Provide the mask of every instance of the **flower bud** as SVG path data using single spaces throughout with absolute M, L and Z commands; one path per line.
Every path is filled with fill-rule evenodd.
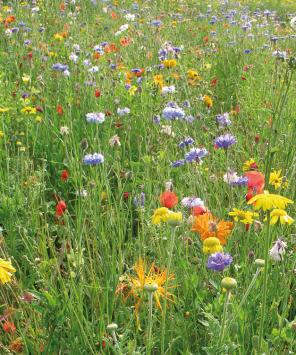
M 144 285 L 144 289 L 149 293 L 151 293 L 157 291 L 158 287 L 159 286 L 155 283 L 151 284 L 146 284 Z
M 112 323 L 108 325 L 107 326 L 107 331 L 111 333 L 114 331 L 116 331 L 118 329 L 118 325 L 116 323 Z
M 265 265 L 265 261 L 262 259 L 256 259 L 254 263 L 255 263 L 256 266 L 260 267 L 264 267 Z
M 237 282 L 234 278 L 226 277 L 222 279 L 221 286 L 227 290 L 231 290 L 237 287 Z

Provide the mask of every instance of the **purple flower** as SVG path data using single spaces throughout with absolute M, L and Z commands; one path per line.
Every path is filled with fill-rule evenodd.
M 219 253 L 215 253 L 215 254 L 210 255 L 207 262 L 207 268 L 208 268 L 214 271 L 223 271 L 224 269 L 225 268 L 231 264 L 233 260 L 232 256 L 228 254 Z
M 145 193 L 143 192 L 141 192 L 140 195 L 139 195 L 135 197 L 134 196 L 134 201 L 133 201 L 135 206 L 137 207 L 141 207 L 143 208 L 145 204 Z
M 224 134 L 226 135 L 222 135 L 216 138 L 214 142 L 215 142 L 215 148 L 222 148 L 226 149 L 237 142 L 235 137 L 230 134 Z
M 182 148 L 183 148 L 189 145 L 194 143 L 194 139 L 190 137 L 185 138 L 183 141 L 182 140 L 179 144 L 179 147 Z
M 83 163 L 86 165 L 95 165 L 100 164 L 104 162 L 104 156 L 102 154 L 98 153 L 93 153 L 95 154 L 89 154 L 85 155 L 84 160 L 83 158 Z
M 186 162 L 190 162 L 188 163 L 195 162 L 200 162 L 202 158 L 204 158 L 208 153 L 208 151 L 204 148 L 192 148 L 187 154 L 186 152 L 185 158 Z
M 172 107 L 171 105 L 169 105 L 163 110 L 162 114 L 163 118 L 167 119 L 168 120 L 174 120 L 183 119 L 185 116 L 185 112 L 177 105 L 173 105 L 176 107 Z M 171 104 L 170 102 L 169 104 Z
M 227 127 L 231 125 L 231 120 L 229 118 L 229 113 L 225 112 L 227 113 L 222 114 L 218 114 L 216 117 L 216 120 L 219 126 L 219 128 L 223 128 Z
M 86 116 L 86 121 L 90 123 L 103 123 L 105 120 L 105 114 L 101 112 L 93 112 L 91 113 L 87 113 Z
M 179 167 L 184 165 L 185 164 L 185 160 L 181 159 L 183 160 L 178 160 L 171 163 L 171 167 Z
M 57 71 L 61 71 L 63 72 L 67 70 L 68 70 L 69 67 L 67 66 L 69 65 L 58 63 L 54 64 L 53 63 L 52 69 Z

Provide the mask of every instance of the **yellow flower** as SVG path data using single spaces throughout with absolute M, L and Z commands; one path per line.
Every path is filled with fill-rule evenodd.
M 288 181 L 285 178 L 281 177 L 281 175 L 282 171 L 280 170 L 276 171 L 276 170 L 272 172 L 271 172 L 269 180 L 269 184 L 275 187 L 275 189 L 279 189 L 281 187 L 285 187 L 288 185 Z
M 245 211 L 234 208 L 233 207 L 233 211 L 229 212 L 228 214 L 233 217 L 235 222 L 241 222 L 244 224 L 251 224 L 254 222 L 254 218 L 258 217 L 259 215 L 258 213 L 249 211 Z
M 3 138 L 4 136 L 4 132 L 0 130 L 0 138 Z
M 214 237 L 207 237 L 203 242 L 203 252 L 206 254 L 212 254 L 223 251 L 223 249 L 218 238 Z
M 5 108 L 7 107 L 1 108 L 0 106 L 0 113 L 5 113 L 11 110 L 9 109 L 11 108 Z
M 210 96 L 206 95 L 205 95 L 203 99 L 203 101 L 208 108 L 211 108 L 213 105 L 213 101 Z
M 248 171 L 256 167 L 257 167 L 257 165 L 254 159 L 250 159 L 250 160 L 245 161 L 243 165 L 243 171 Z
M 129 92 L 130 95 L 133 96 L 135 95 L 137 91 L 137 87 L 134 85 L 130 87 Z
M 188 79 L 195 80 L 199 80 L 201 79 L 197 71 L 192 69 L 187 71 L 187 75 Z
M 294 221 L 294 219 L 289 216 L 285 210 L 281 209 L 275 209 L 271 212 L 270 216 L 271 216 L 270 224 L 273 225 L 280 221 L 281 224 L 292 224 Z
M 273 194 L 269 194 L 268 190 L 263 192 L 265 193 L 255 195 L 255 196 L 248 201 L 248 204 L 254 204 L 254 206 L 255 210 L 262 209 L 263 209 L 263 211 L 274 209 L 285 209 L 288 203 L 293 203 L 293 201 L 285 197 L 279 195 Z
M 24 107 L 21 111 L 23 113 L 30 114 L 34 115 L 32 114 L 36 114 L 37 111 L 36 108 L 29 106 Z
M 168 216 L 169 212 L 168 208 L 164 207 L 162 207 L 155 210 L 153 215 L 152 218 L 152 223 L 155 224 L 160 224 L 162 222 L 166 222 L 168 220 Z
M 167 68 L 172 68 L 176 66 L 177 64 L 177 60 L 173 59 L 167 59 L 163 61 L 162 64 Z
M 169 211 L 169 213 L 167 217 L 167 223 L 172 226 L 176 226 L 180 224 L 182 220 L 183 217 L 181 212 L 175 212 Z
M 29 75 L 25 74 L 22 76 L 22 81 L 25 83 L 29 83 L 31 79 Z
M 11 262 L 0 258 L 0 283 L 4 284 L 11 281 L 12 272 L 13 273 L 17 272 L 16 271 L 16 269 L 12 266 Z

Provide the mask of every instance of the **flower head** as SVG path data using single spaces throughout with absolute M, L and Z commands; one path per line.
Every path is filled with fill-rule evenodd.
M 280 195 L 272 194 L 271 195 L 268 191 L 264 191 L 264 193 L 259 194 L 255 196 L 248 201 L 248 204 L 253 204 L 255 210 L 262 209 L 263 209 L 263 211 L 275 209 L 285 209 L 288 204 L 293 203 L 293 201 L 287 198 Z
M 228 214 L 233 217 L 235 222 L 240 222 L 244 224 L 251 224 L 254 222 L 254 218 L 258 217 L 259 215 L 258 213 L 249 211 L 240 210 L 236 208 L 232 208 L 234 209 L 230 212 Z
M 288 215 L 286 211 L 282 209 L 275 209 L 271 212 L 270 216 L 271 216 L 270 224 L 273 225 L 277 223 L 278 221 L 282 224 L 292 224 L 294 221 L 294 219 Z
M 215 237 L 207 237 L 203 242 L 203 252 L 206 254 L 214 254 L 220 252 L 222 252 L 223 248 L 222 247 L 219 239 Z
M 84 157 L 83 161 L 85 165 L 95 165 L 100 164 L 104 162 L 104 156 L 102 154 L 98 153 L 93 153 L 95 154 L 88 154 Z
M 287 243 L 280 239 L 278 239 L 270 250 L 269 253 L 270 257 L 275 261 L 281 261 L 285 252 L 286 247 L 287 249 Z
M 0 258 L 0 283 L 4 284 L 11 281 L 12 274 L 16 272 L 16 269 L 12 266 L 11 262 Z
M 275 187 L 275 189 L 278 189 L 282 187 L 286 187 L 288 185 L 288 181 L 283 177 L 281 175 L 281 170 L 277 170 L 279 171 L 275 171 L 271 172 L 269 180 L 269 184 Z
M 218 220 L 210 213 L 205 213 L 195 217 L 193 226 L 191 230 L 198 233 L 203 241 L 204 240 L 210 237 L 216 237 L 220 241 L 222 245 L 225 245 L 227 239 L 231 232 L 233 228 L 233 222 L 230 222 L 222 220 Z
M 226 267 L 230 265 L 233 260 L 232 256 L 228 254 L 224 254 L 219 252 L 209 256 L 207 263 L 207 268 L 208 268 L 215 271 L 223 271 Z
M 164 207 L 162 207 L 155 210 L 153 215 L 152 218 L 152 223 L 155 224 L 160 224 L 162 222 L 167 222 L 169 212 L 168 208 Z
M 221 148 L 226 149 L 233 145 L 237 142 L 235 137 L 230 134 L 224 134 L 226 135 L 222 135 L 216 138 L 214 142 L 215 144 L 215 148 Z
M 174 206 L 178 204 L 178 197 L 174 192 L 168 191 L 166 191 L 160 195 L 159 199 L 161 206 L 169 208 L 173 208 Z

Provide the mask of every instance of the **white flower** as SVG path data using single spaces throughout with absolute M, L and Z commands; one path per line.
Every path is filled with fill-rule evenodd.
M 61 126 L 63 127 L 60 127 L 60 134 L 64 135 L 68 135 L 70 132 L 70 131 L 69 127 L 65 126 Z
M 296 29 L 296 17 L 293 17 L 290 22 L 290 26 L 294 29 Z
M 77 63 L 78 59 L 78 57 L 75 53 L 71 53 L 69 57 L 69 59 L 75 63 Z
M 192 208 L 198 206 L 204 206 L 204 201 L 197 197 L 186 197 L 182 199 L 181 204 L 185 207 Z
M 162 87 L 162 94 L 165 95 L 170 93 L 174 93 L 175 91 L 175 86 L 173 85 L 171 86 L 166 86 Z
M 135 14 L 131 14 L 129 13 L 124 16 L 127 21 L 134 21 L 135 19 Z
M 172 127 L 168 125 L 163 125 L 161 126 L 161 130 L 160 132 L 169 136 L 174 137 L 175 137 L 175 133 L 172 131 Z
M 287 243 L 280 239 L 278 239 L 270 250 L 269 253 L 270 257 L 275 261 L 281 261 L 285 252 L 286 247 L 287 249 Z
M 110 146 L 121 146 L 120 139 L 118 135 L 115 135 L 109 139 L 109 142 Z
M 228 183 L 229 184 L 233 184 L 237 181 L 239 177 L 238 178 L 237 172 L 233 171 L 228 171 L 223 177 L 224 182 Z

